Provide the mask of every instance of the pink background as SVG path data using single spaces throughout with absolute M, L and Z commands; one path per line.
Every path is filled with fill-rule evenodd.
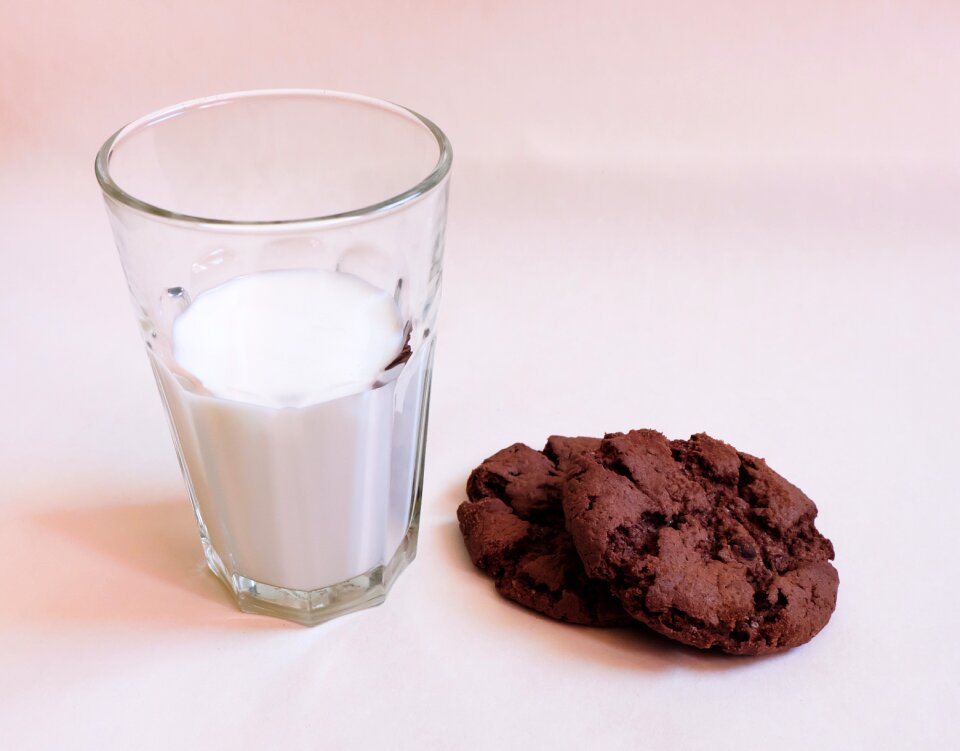
M 944 749 L 959 746 L 960 665 L 956 541 L 960 515 L 957 463 L 960 365 L 960 5 L 955 3 L 209 2 L 0 2 L 0 251 L 6 272 L 0 303 L 0 561 L 5 575 L 0 610 L 0 748 L 613 748 Z M 238 612 L 201 562 L 198 540 L 93 176 L 93 153 L 116 127 L 157 107 L 216 92 L 276 86 L 352 90 L 404 103 L 435 119 L 454 141 L 455 167 L 419 557 L 382 607 L 311 630 Z M 680 649 L 634 631 L 601 631 L 558 625 L 502 602 L 468 562 L 453 521 L 466 473 L 483 457 L 517 439 L 539 446 L 550 433 L 591 434 L 644 426 L 678 437 L 704 429 L 768 460 L 819 502 L 821 528 L 837 544 L 841 602 L 829 627 L 809 645 L 773 659 L 731 660 Z

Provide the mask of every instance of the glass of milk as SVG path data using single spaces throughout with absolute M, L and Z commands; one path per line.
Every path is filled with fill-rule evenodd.
M 382 602 L 395 579 L 415 556 L 451 153 L 449 140 L 431 121 L 404 107 L 361 96 L 312 89 L 241 92 L 188 102 L 146 116 L 117 131 L 98 152 L 96 170 L 149 357 L 169 419 L 177 453 L 196 516 L 207 564 L 231 591 L 241 609 L 313 624 Z

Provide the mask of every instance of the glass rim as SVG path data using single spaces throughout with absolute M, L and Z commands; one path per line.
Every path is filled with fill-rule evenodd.
M 211 225 L 219 228 L 240 227 L 277 227 L 308 224 L 335 224 L 363 220 L 392 211 L 425 195 L 442 183 L 452 164 L 452 147 L 447 137 L 435 123 L 412 109 L 379 98 L 327 89 L 295 88 L 260 89 L 226 93 L 189 100 L 154 111 L 123 126 L 107 139 L 97 152 L 95 163 L 95 171 L 98 182 L 105 195 L 131 208 L 158 218 L 196 225 Z M 121 188 L 110 175 L 110 162 L 114 149 L 127 138 L 165 121 L 191 111 L 224 105 L 239 100 L 254 98 L 279 98 L 292 96 L 326 98 L 366 104 L 416 120 L 434 136 L 439 150 L 439 156 L 431 172 L 419 182 L 406 190 L 378 202 L 346 211 L 323 215 L 291 219 L 263 220 L 222 219 L 198 216 L 169 210 L 142 200 Z

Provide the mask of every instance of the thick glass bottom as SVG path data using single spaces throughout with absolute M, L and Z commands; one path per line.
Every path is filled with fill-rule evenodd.
M 418 516 L 416 512 L 401 543 L 387 564 L 378 565 L 348 580 L 314 590 L 295 590 L 258 582 L 238 574 L 230 574 L 218 554 L 205 535 L 201 537 L 206 560 L 209 568 L 227 587 L 241 611 L 277 617 L 307 626 L 314 626 L 340 616 L 378 605 L 384 602 L 391 587 L 400 574 L 416 556 L 418 529 Z

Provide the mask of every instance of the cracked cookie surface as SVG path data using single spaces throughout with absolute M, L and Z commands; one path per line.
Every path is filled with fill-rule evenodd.
M 573 458 L 599 449 L 601 439 L 552 436 L 542 452 L 519 443 L 497 452 L 482 463 L 471 473 L 467 485 L 468 500 L 461 504 L 457 512 L 460 528 L 473 564 L 493 578 L 501 595 L 551 618 L 578 624 L 604 626 L 629 624 L 633 622 L 604 583 L 588 579 L 569 535 L 564 527 L 560 484 Z
M 641 430 L 606 436 L 597 451 L 578 455 L 561 491 L 567 528 L 589 576 L 607 582 L 630 615 L 668 637 L 699 648 L 716 647 L 732 654 L 761 654 L 786 649 L 807 642 L 825 626 L 835 608 L 838 584 L 831 543 L 815 529 L 816 506 L 805 494 L 768 467 L 765 462 L 701 433 L 688 440 L 669 441 L 657 431 Z

